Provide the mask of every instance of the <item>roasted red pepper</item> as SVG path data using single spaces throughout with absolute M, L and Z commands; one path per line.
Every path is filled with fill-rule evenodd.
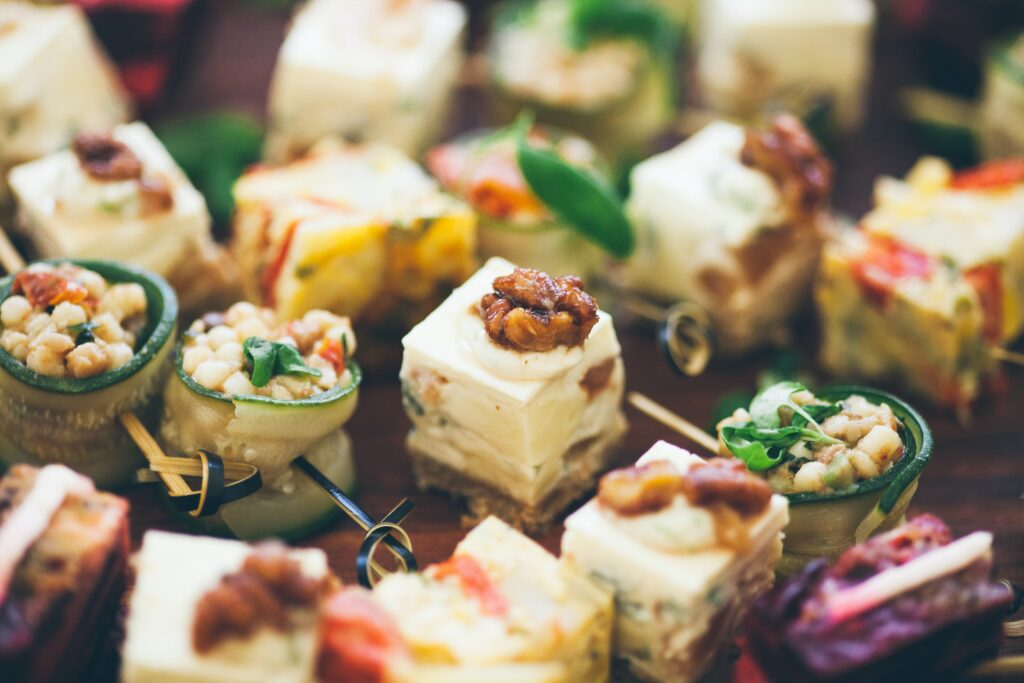
M 341 340 L 324 338 L 318 343 L 315 353 L 331 363 L 338 375 L 344 372 L 346 365 L 346 353 Z
M 39 271 L 24 271 L 16 275 L 13 286 L 13 292 L 17 294 L 23 294 L 34 307 L 44 307 L 55 306 L 63 301 L 79 304 L 86 300 L 89 295 L 88 290 L 79 283 L 68 279 L 56 273 Z
M 296 221 L 289 226 L 286 234 L 273 260 L 262 273 L 261 282 L 264 304 L 271 307 L 276 305 L 274 287 L 283 270 L 298 223 Z
M 323 614 L 321 626 L 322 640 L 316 678 L 325 683 L 384 683 L 388 678 L 387 672 L 389 661 L 408 656 L 407 648 L 391 616 L 375 603 L 369 593 L 360 589 L 350 588 L 338 592 L 327 601 Z
M 853 274 L 869 299 L 880 305 L 887 303 L 898 281 L 909 278 L 922 278 L 930 276 L 938 265 L 935 258 L 905 245 L 890 237 L 871 234 L 867 236 L 868 246 L 861 258 L 852 265 Z
M 951 187 L 960 190 L 988 190 L 1001 189 L 1013 185 L 1024 183 L 1024 159 L 1004 159 L 985 163 L 973 168 L 955 174 L 951 182 Z
M 453 576 L 459 579 L 463 592 L 479 601 L 482 611 L 486 614 L 499 616 L 505 614 L 508 608 L 507 601 L 476 559 L 469 556 L 463 555 L 455 555 L 445 562 L 432 566 L 428 571 L 431 577 L 438 580 Z
M 977 292 L 984 315 L 983 334 L 985 341 L 994 344 L 1001 342 L 1003 330 L 1003 290 L 1001 274 L 1002 270 L 1000 265 L 996 263 L 987 263 L 970 269 L 964 272 L 965 279 Z

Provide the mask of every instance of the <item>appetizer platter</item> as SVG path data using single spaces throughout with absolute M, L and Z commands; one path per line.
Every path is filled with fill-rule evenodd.
M 995 36 L 979 49 L 972 156 L 955 156 L 899 127 L 918 44 L 903 34 L 914 15 L 901 1 L 591 0 L 69 0 L 0 0 L 0 680 L 21 682 L 568 683 L 969 680 L 1024 677 L 1024 488 L 1020 337 L 1024 335 L 1024 162 L 1015 143 L 1021 40 Z

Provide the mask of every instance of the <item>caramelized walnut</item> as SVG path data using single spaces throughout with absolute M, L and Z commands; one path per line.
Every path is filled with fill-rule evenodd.
M 779 188 L 786 206 L 794 217 L 806 218 L 827 207 L 833 179 L 833 167 L 800 121 L 792 115 L 783 114 L 776 117 L 767 131 L 747 130 L 745 145 L 740 153 L 742 162 L 767 174 L 775 181 Z
M 329 588 L 328 580 L 311 578 L 303 574 L 299 563 L 286 555 L 282 547 L 271 545 L 259 549 L 247 557 L 239 571 L 223 577 L 218 585 L 204 594 L 197 604 L 192 636 L 194 649 L 200 653 L 208 652 L 228 638 L 247 638 L 264 626 L 283 632 L 294 627 L 291 610 L 314 607 Z
M 598 491 L 598 501 L 621 515 L 631 516 L 656 512 L 668 506 L 676 495 L 683 494 L 692 505 L 706 508 L 721 505 L 744 517 L 756 516 L 765 510 L 773 492 L 766 482 L 750 474 L 741 461 L 725 458 L 713 458 L 692 466 L 684 473 L 667 461 L 655 461 L 646 464 L 614 471 L 601 478 Z
M 582 280 L 575 276 L 564 276 L 553 278 L 538 270 L 517 268 L 513 273 L 494 279 L 493 290 L 481 299 L 480 312 L 487 334 L 498 344 L 520 351 L 547 351 L 559 346 L 578 346 L 583 344 L 598 319 L 597 305 L 593 298 L 583 290 Z
M 169 185 L 161 178 L 149 177 L 139 181 L 139 190 L 141 209 L 141 214 L 145 216 L 168 211 L 173 207 L 174 201 Z
M 114 181 L 138 179 L 142 176 L 142 163 L 130 148 L 115 139 L 110 133 L 102 134 L 79 133 L 74 137 L 71 147 L 82 169 L 94 179 L 104 181 Z

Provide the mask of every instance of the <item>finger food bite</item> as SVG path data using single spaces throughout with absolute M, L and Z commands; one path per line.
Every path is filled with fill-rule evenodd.
M 710 316 L 718 351 L 732 354 L 778 339 L 808 292 L 824 238 L 832 184 L 832 166 L 802 125 L 793 116 L 781 115 L 766 130 L 748 129 L 726 122 L 715 122 L 673 149 L 642 162 L 632 170 L 628 212 L 637 229 L 637 253 L 628 265 L 627 280 L 638 291 L 673 302 L 686 299 L 703 307 Z
M 479 231 L 480 252 L 484 257 L 499 256 L 526 267 L 539 269 L 552 274 L 589 274 L 599 269 L 602 259 L 601 250 L 586 239 L 586 226 L 575 226 L 567 222 L 534 193 L 522 171 L 517 152 L 517 135 L 511 130 L 482 130 L 468 133 L 433 149 L 428 155 L 427 166 L 446 190 L 462 198 L 475 209 L 480 220 Z M 528 143 L 553 152 L 568 164 L 608 181 L 606 165 L 594 147 L 583 138 L 535 126 L 527 135 Z
M 900 382 L 914 392 L 930 400 L 965 411 L 987 386 L 999 378 L 999 370 L 988 349 L 1015 339 L 1024 329 L 1024 162 L 1009 159 L 954 174 L 948 165 L 936 159 L 923 159 L 903 181 L 883 177 L 876 186 L 876 207 L 863 218 L 860 229 L 827 248 L 814 292 L 823 328 L 822 363 L 837 376 Z
M 540 122 L 582 135 L 601 147 L 611 160 L 642 152 L 673 120 L 677 28 L 651 6 L 636 4 L 624 9 L 616 2 L 583 3 L 576 0 L 531 0 L 527 2 L 507 2 L 498 9 L 486 53 L 495 114 L 500 123 L 510 123 L 524 108 L 535 112 Z M 623 18 L 618 12 L 632 10 L 634 16 Z M 630 31 L 639 24 L 647 30 Z
M 10 176 L 11 188 L 18 205 L 19 227 L 37 254 L 45 258 L 108 258 L 138 265 L 166 277 L 177 290 L 185 307 L 203 305 L 234 285 L 234 272 L 221 248 L 213 243 L 210 232 L 210 217 L 204 200 L 146 124 L 137 122 L 98 132 L 81 132 L 73 137 L 69 148 L 12 169 Z
M 545 549 L 495 518 L 488 518 L 465 537 L 449 560 L 429 567 L 421 575 L 393 574 L 380 581 L 372 593 L 350 588 L 332 597 L 325 610 L 325 636 L 320 669 L 324 681 L 375 683 L 600 683 L 608 680 L 613 597 L 574 567 L 551 556 Z
M 67 145 L 75 130 L 107 128 L 128 118 L 129 106 L 114 69 L 97 43 L 84 13 L 78 6 L 41 7 L 27 2 L 4 2 L 0 8 L 0 200 L 5 200 L 7 192 L 6 172 L 15 165 L 45 156 Z
M 297 319 L 279 320 L 271 310 L 240 301 L 223 313 L 210 313 L 191 324 L 178 348 L 176 371 L 165 389 L 161 437 L 173 454 L 190 455 L 200 449 L 213 452 L 226 459 L 248 462 L 259 467 L 264 489 L 224 507 L 208 524 L 247 539 L 280 536 L 291 538 L 306 535 L 335 513 L 336 508 L 314 483 L 290 467 L 301 454 L 344 490 L 351 490 L 355 481 L 350 442 L 341 428 L 355 410 L 361 373 L 355 361 L 356 339 L 348 319 L 316 309 Z
M 385 143 L 415 157 L 441 135 L 463 59 L 462 44 L 467 18 L 464 6 L 451 0 L 311 0 L 297 13 L 280 52 L 270 91 L 267 158 L 280 162 L 303 154 L 322 137 L 336 134 L 356 142 L 368 141 Z
M 979 531 L 953 541 L 946 525 L 931 515 L 922 515 L 898 528 L 846 551 L 830 568 L 825 560 L 818 560 L 753 604 L 748 632 L 751 651 L 770 680 L 802 682 L 828 681 L 837 683 L 868 680 L 886 683 L 907 680 L 956 680 L 979 662 L 996 655 L 1001 637 L 1003 616 L 1012 598 L 1005 587 L 992 580 L 991 534 Z
M 315 680 L 319 617 L 322 605 L 335 582 L 328 569 L 325 553 L 318 549 L 293 550 L 273 543 L 253 547 L 238 541 L 148 531 L 136 560 L 137 578 L 129 605 L 121 679 L 125 683 L 167 682 L 207 683 L 277 681 L 284 683 L 304 683 Z
M 740 459 L 750 471 L 764 478 L 772 489 L 790 499 L 790 514 L 780 571 L 790 573 L 816 557 L 833 557 L 875 532 L 888 530 L 899 524 L 917 488 L 918 479 L 931 454 L 932 440 L 928 426 L 916 411 L 892 395 L 866 387 L 842 386 L 817 391 L 816 395 L 797 382 L 787 381 L 765 387 L 755 396 L 748 409 L 740 409 L 718 425 L 720 455 Z
M 610 457 L 626 426 L 620 407 L 625 375 L 613 323 L 573 276 L 553 278 L 539 271 L 521 269 L 494 257 L 403 339 L 404 354 L 401 372 L 405 410 L 414 424 L 407 441 L 418 485 L 443 490 L 467 498 L 471 518 L 494 514 L 523 529 L 542 529 L 570 502 L 589 489 Z
M 982 151 L 986 159 L 997 159 L 1013 156 L 1024 155 L 1024 138 L 1017 123 L 1024 112 L 1024 34 L 1018 34 L 1007 40 L 1002 40 L 989 49 L 984 68 L 984 75 L 979 114 L 982 122 L 978 129 Z
M 812 0 L 717 0 L 704 3 L 700 19 L 697 75 L 703 95 L 714 110 L 730 115 L 752 119 L 764 110 L 764 106 L 794 97 L 800 92 L 809 90 L 828 100 L 836 124 L 845 132 L 856 128 L 862 119 L 871 55 L 871 39 L 875 21 L 875 6 L 870 0 L 839 0 L 823 3 Z
M 362 329 L 385 336 L 402 334 L 427 314 L 449 291 L 473 273 L 477 223 L 471 208 L 440 191 L 434 181 L 415 163 L 393 148 L 371 144 L 320 147 L 301 160 L 279 167 L 258 167 L 245 174 L 235 185 L 236 211 L 232 249 L 240 265 L 247 298 L 273 308 L 281 319 L 296 318 L 317 307 L 352 317 Z
M 129 550 L 127 502 L 116 496 L 97 492 L 90 480 L 61 465 L 48 465 L 40 469 L 16 464 L 0 481 L 0 668 L 6 680 L 28 683 L 54 683 L 80 680 L 84 662 L 99 648 L 113 627 L 126 579 Z
M 568 517 L 562 541 L 563 559 L 614 591 L 616 604 L 613 656 L 624 661 L 635 678 L 652 681 L 693 681 L 702 675 L 718 649 L 738 625 L 751 599 L 771 584 L 774 567 L 782 552 L 782 530 L 788 521 L 788 502 L 735 460 L 716 458 L 707 461 L 664 442 L 658 442 L 632 467 L 612 471 L 602 477 L 596 498 Z
M 108 261 L 63 260 L 34 263 L 19 273 L 0 280 L 0 456 L 6 462 L 63 463 L 93 478 L 103 488 L 126 486 L 142 460 L 137 449 L 118 422 L 118 415 L 132 410 L 147 424 L 156 420 L 156 396 L 164 381 L 176 326 L 177 298 L 167 283 L 154 274 Z

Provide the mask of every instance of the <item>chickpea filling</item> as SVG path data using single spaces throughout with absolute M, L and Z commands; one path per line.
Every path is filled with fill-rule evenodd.
M 349 319 L 323 310 L 310 310 L 300 319 L 278 322 L 272 309 L 259 307 L 247 302 L 238 302 L 222 313 L 210 313 L 193 322 L 186 333 L 182 348 L 181 367 L 184 372 L 203 387 L 227 395 L 253 395 L 285 400 L 305 399 L 350 383 L 352 376 L 347 361 L 355 351 L 356 341 Z
M 38 374 L 50 377 L 87 378 L 122 367 L 134 357 L 139 334 L 147 322 L 147 300 L 144 288 L 136 283 L 110 283 L 96 272 L 68 263 L 53 264 L 39 263 L 30 266 L 15 277 L 11 295 L 0 304 L 0 348 Z
M 540 270 L 517 268 L 510 275 L 499 277 L 492 282 L 494 291 L 481 297 L 480 314 L 489 337 L 497 344 L 517 351 L 544 352 L 560 346 L 574 347 L 583 345 L 598 320 L 598 308 L 593 298 L 583 290 L 583 281 L 575 276 L 564 276 L 553 278 Z
M 862 396 L 852 395 L 833 404 L 819 399 L 801 387 L 790 395 L 790 407 L 782 406 L 778 412 L 782 416 L 778 427 L 761 432 L 768 435 L 758 451 L 757 430 L 751 413 L 756 410 L 739 409 L 719 424 L 720 450 L 724 455 L 737 457 L 745 461 L 748 467 L 762 475 L 777 493 L 832 493 L 848 490 L 860 482 L 876 478 L 888 472 L 903 455 L 905 448 L 900 432 L 902 425 L 889 405 L 872 403 Z M 816 418 L 813 425 L 798 417 L 801 412 Z M 793 438 L 777 438 L 795 430 L 801 432 Z

